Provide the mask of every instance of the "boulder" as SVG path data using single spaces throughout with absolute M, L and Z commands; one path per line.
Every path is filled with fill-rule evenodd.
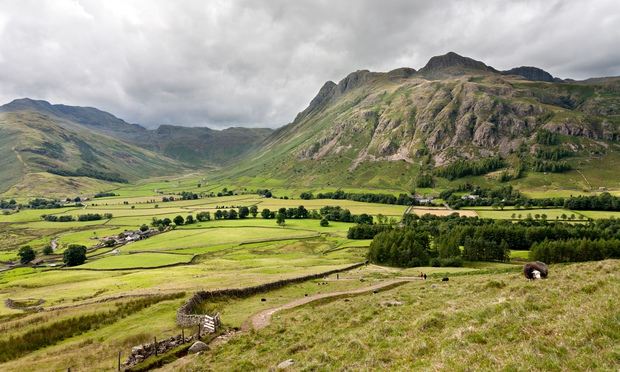
M 285 360 L 279 363 L 276 368 L 279 369 L 285 369 L 295 364 L 293 359 L 287 359 L 289 360 Z
M 192 344 L 188 350 L 188 351 L 190 354 L 194 354 L 203 351 L 208 350 L 208 348 L 209 348 L 207 344 L 201 341 L 196 341 L 196 342 Z

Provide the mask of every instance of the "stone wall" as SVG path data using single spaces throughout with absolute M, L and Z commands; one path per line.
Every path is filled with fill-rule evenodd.
M 242 298 L 251 296 L 258 293 L 267 292 L 291 284 L 303 282 L 309 280 L 321 278 L 333 274 L 357 268 L 364 265 L 366 263 L 358 263 L 341 269 L 332 270 L 325 272 L 287 279 L 277 281 L 255 286 L 242 288 L 223 289 L 210 291 L 200 291 L 196 293 L 183 305 L 177 310 L 177 324 L 183 327 L 189 327 L 194 326 L 200 323 L 203 316 L 194 314 L 196 307 L 205 301 L 212 299 L 226 297 L 231 297 Z

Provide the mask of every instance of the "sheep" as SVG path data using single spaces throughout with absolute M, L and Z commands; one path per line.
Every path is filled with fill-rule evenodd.
M 546 264 L 537 260 L 536 262 L 531 262 L 524 265 L 523 271 L 526 278 L 532 280 L 544 278 L 547 278 L 548 274 L 548 269 Z

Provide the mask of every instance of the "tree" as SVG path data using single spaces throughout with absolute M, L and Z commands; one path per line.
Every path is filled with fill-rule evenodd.
M 24 246 L 19 249 L 18 256 L 20 257 L 20 261 L 22 264 L 26 264 L 30 262 L 34 259 L 36 255 L 34 251 L 31 247 L 27 245 L 28 246 Z
M 238 214 L 236 210 L 232 209 L 231 208 L 228 212 L 227 217 L 229 219 L 236 219 L 238 216 Z
M 182 216 L 178 215 L 173 219 L 173 221 L 175 224 L 175 225 L 179 226 L 184 224 L 184 218 Z
M 276 220 L 278 225 L 280 226 L 284 226 L 285 224 L 285 215 L 283 213 L 279 212 L 276 216 Z
M 141 225 L 139 229 L 141 230 L 139 231 L 145 232 L 149 230 L 149 228 L 146 224 L 142 224 L 144 225 Z
M 322 218 L 320 222 L 320 226 L 322 227 L 326 227 L 329 226 L 329 222 L 326 218 Z
M 267 219 L 271 218 L 271 211 L 268 209 L 266 208 L 262 210 L 261 215 L 263 219 Z
M 196 217 L 198 221 L 202 222 L 207 221 L 208 221 L 211 219 L 210 212 L 206 211 L 202 211 L 204 212 L 199 212 Z
M 239 210 L 238 215 L 240 219 L 245 219 L 250 213 L 250 211 L 248 207 L 247 206 L 243 206 L 239 208 Z
M 83 264 L 86 260 L 86 252 L 87 250 L 85 246 L 81 245 L 71 244 L 63 254 L 63 260 L 66 265 L 70 267 L 79 265 Z
M 256 205 L 252 205 L 249 209 L 249 211 L 253 218 L 257 218 L 256 217 L 258 213 L 258 207 Z
M 43 248 L 42 253 L 45 255 L 50 255 L 54 252 L 52 247 L 50 246 L 52 245 L 47 245 Z
M 165 226 L 168 226 L 173 222 L 167 217 L 162 220 L 162 224 Z
M 188 215 L 185 220 L 185 224 L 193 224 L 195 222 L 194 219 L 193 215 Z

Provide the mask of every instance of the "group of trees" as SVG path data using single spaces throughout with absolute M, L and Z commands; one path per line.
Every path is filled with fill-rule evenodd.
M 0 209 L 16 209 L 18 206 L 17 202 L 13 199 L 7 201 L 5 200 L 0 200 Z
M 108 197 L 117 196 L 117 194 L 113 192 L 100 192 L 96 194 L 95 193 L 94 198 L 99 198 Z
M 482 175 L 501 168 L 505 166 L 505 162 L 500 157 L 496 156 L 496 157 L 487 158 L 476 161 L 460 159 L 453 163 L 443 167 L 435 169 L 435 174 L 441 177 L 447 178 L 448 180 L 452 180 L 468 176 Z
M 559 173 L 567 171 L 572 169 L 571 165 L 565 161 L 551 161 L 536 159 L 531 162 L 531 169 L 537 172 L 544 172 Z
M 531 258 L 535 260 L 542 261 L 548 263 L 571 262 L 602 260 L 609 258 L 620 258 L 620 239 L 598 239 L 594 240 L 583 238 L 581 239 L 574 239 L 551 241 L 553 240 L 546 240 L 534 244 L 531 248 Z
M 51 222 L 62 222 L 83 221 L 93 221 L 105 219 L 110 219 L 114 216 L 110 213 L 106 213 L 102 214 L 96 213 L 90 213 L 86 214 L 78 215 L 76 219 L 74 216 L 68 215 L 59 215 L 61 216 L 53 215 L 42 215 L 41 218 L 46 221 Z
M 182 191 L 184 192 L 181 192 L 180 196 L 182 200 L 194 200 L 199 198 L 199 196 L 198 194 L 186 191 Z
M 531 199 L 523 195 L 518 191 L 509 185 L 492 188 L 485 188 L 468 184 L 462 184 L 457 187 L 448 189 L 441 192 L 439 197 L 445 200 L 452 208 L 457 209 L 470 206 L 495 206 L 499 207 L 512 206 L 526 209 L 536 207 L 544 208 L 551 207 L 556 207 L 574 210 L 591 210 L 620 211 L 620 197 L 611 195 L 607 191 L 597 195 Z M 472 195 L 476 195 L 478 198 L 464 199 L 456 193 L 467 192 Z
M 411 257 L 403 252 L 411 252 L 411 244 L 405 237 L 418 237 L 424 235 L 432 244 L 419 259 L 423 261 L 436 259 L 445 263 L 454 258 L 472 261 L 508 261 L 510 249 L 525 250 L 531 249 L 533 258 L 549 262 L 559 262 L 602 259 L 619 256 L 618 243 L 620 239 L 620 220 L 613 219 L 592 221 L 582 224 L 574 224 L 554 221 L 534 220 L 514 222 L 509 221 L 463 217 L 455 215 L 443 217 L 427 215 L 420 217 L 413 215 L 406 215 L 403 221 L 405 226 L 401 228 L 373 225 L 373 227 L 354 227 L 349 230 L 349 238 L 366 238 L 375 233 L 369 257 L 372 262 L 387 263 L 397 266 L 408 266 L 413 262 Z
M 86 177 L 98 179 L 106 181 L 121 183 L 128 183 L 129 181 L 116 173 L 110 173 L 104 172 L 88 167 L 80 167 L 74 171 L 63 169 L 53 168 L 47 169 L 47 172 L 58 175 L 62 176 L 71 177 Z
M 86 254 L 87 250 L 85 246 L 74 244 L 70 244 L 67 248 L 63 253 L 63 262 L 68 266 L 75 266 L 83 264 L 86 260 Z M 22 264 L 27 264 L 33 261 L 36 257 L 36 252 L 31 246 L 27 245 L 20 248 L 18 252 L 18 255 Z M 47 255 L 53 253 L 51 246 L 47 246 L 43 249 L 43 253 Z
M 305 200 L 318 199 L 350 200 L 354 201 L 386 204 L 409 205 L 415 205 L 415 199 L 409 195 L 400 193 L 398 197 L 391 194 L 373 193 L 350 193 L 342 190 L 338 190 L 334 192 L 317 193 L 316 195 L 308 191 L 300 193 L 300 198 Z

